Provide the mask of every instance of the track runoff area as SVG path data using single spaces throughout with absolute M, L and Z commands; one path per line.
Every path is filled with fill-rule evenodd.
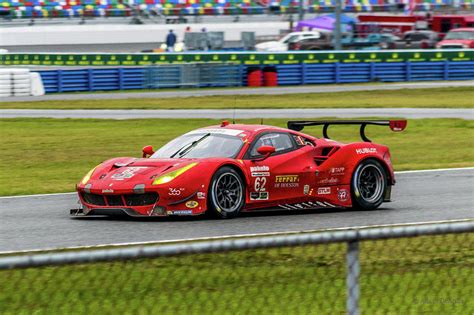
M 74 192 L 53 194 L 0 197 L 0 215 L 5 215 L 0 225 L 0 242 L 1 254 L 62 249 L 71 249 L 154 244 L 189 241 L 197 241 L 214 239 L 286 234 L 315 231 L 322 231 L 359 228 L 449 222 L 472 219 L 474 176 L 474 167 L 463 168 L 420 170 L 397 172 L 397 184 L 394 188 L 393 201 L 374 211 L 355 211 L 336 209 L 305 211 L 279 211 L 267 213 L 247 213 L 222 225 L 220 221 L 198 218 L 189 219 L 177 218 L 158 220 L 120 220 L 108 218 L 70 220 L 67 209 L 76 205 L 77 199 Z M 5 241 L 13 237 L 15 242 Z

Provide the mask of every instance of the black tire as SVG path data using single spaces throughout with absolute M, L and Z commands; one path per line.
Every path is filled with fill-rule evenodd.
M 226 219 L 234 217 L 238 215 L 245 204 L 245 187 L 244 182 L 239 173 L 232 168 L 226 166 L 221 168 L 213 175 L 208 192 L 208 210 L 210 210 L 210 214 L 218 218 Z
M 378 161 L 372 159 L 368 159 L 362 161 L 356 168 L 353 174 L 351 182 L 351 192 L 353 207 L 357 209 L 366 210 L 373 210 L 378 208 L 382 203 L 384 199 L 384 195 L 387 185 L 387 175 L 383 167 Z

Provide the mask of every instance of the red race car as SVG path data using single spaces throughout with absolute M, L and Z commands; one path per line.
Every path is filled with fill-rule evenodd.
M 243 211 L 254 211 L 266 209 L 283 209 L 292 210 L 326 208 L 339 208 L 376 209 L 382 202 L 390 200 L 391 188 L 395 181 L 389 150 L 386 146 L 371 143 L 365 134 L 365 126 L 370 125 L 387 125 L 394 131 L 403 131 L 408 123 L 404 120 L 366 120 L 350 121 L 337 120 L 333 121 L 288 121 L 288 129 L 262 125 L 229 124 L 225 120 L 221 125 L 198 129 L 187 133 L 171 141 L 155 152 L 150 145 L 143 149 L 143 158 L 124 157 L 107 160 L 90 171 L 76 187 L 82 207 L 78 209 L 71 209 L 71 216 L 125 214 L 132 216 L 200 215 L 209 212 L 220 218 L 233 218 Z M 342 124 L 360 125 L 360 134 L 363 142 L 345 144 L 329 139 L 327 132 L 329 126 Z M 323 125 L 323 138 L 317 138 L 300 132 L 304 126 Z

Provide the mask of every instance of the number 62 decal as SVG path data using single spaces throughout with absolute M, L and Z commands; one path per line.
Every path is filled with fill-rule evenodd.
M 254 190 L 258 192 L 261 191 L 265 191 L 266 179 L 266 177 L 257 177 L 255 180 L 254 186 Z

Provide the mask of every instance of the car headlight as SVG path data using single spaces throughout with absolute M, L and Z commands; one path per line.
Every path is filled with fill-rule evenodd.
M 168 173 L 164 174 L 157 178 L 153 181 L 152 185 L 157 185 L 167 183 L 173 180 L 180 175 L 184 173 L 190 169 L 198 164 L 198 163 L 194 162 L 196 163 L 191 163 L 183 167 Z
M 84 185 L 89 181 L 91 177 L 95 170 L 99 165 L 95 167 L 88 172 L 84 177 L 81 182 Z

